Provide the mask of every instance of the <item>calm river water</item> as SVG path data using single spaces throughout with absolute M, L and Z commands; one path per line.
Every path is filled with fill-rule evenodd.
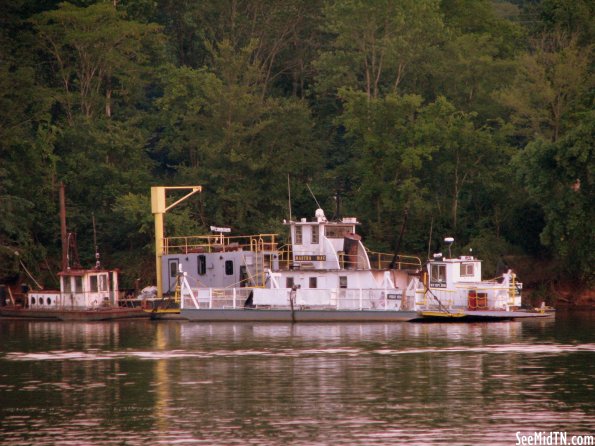
M 558 314 L 556 319 L 518 322 L 461 324 L 377 323 L 288 324 L 224 323 L 209 324 L 174 321 L 131 321 L 104 323 L 72 323 L 0 320 L 0 444 L 243 444 L 427 444 L 515 445 L 519 435 L 558 431 L 573 435 L 595 434 L 595 313 Z

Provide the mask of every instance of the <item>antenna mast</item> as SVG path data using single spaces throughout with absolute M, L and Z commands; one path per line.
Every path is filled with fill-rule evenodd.
M 311 189 L 308 183 L 306 183 L 306 185 L 313 198 L 316 203 L 318 208 L 322 209 L 316 198 Z
M 69 243 L 66 225 L 66 216 L 65 193 L 65 187 L 63 182 L 61 181 L 59 189 L 60 218 L 61 230 L 62 257 L 61 261 L 62 271 L 66 271 L 69 269 L 68 252 Z
M 99 269 L 101 268 L 99 251 L 97 243 L 96 227 L 95 216 L 93 212 L 92 214 L 93 234 L 93 238 L 95 250 L 95 256 L 96 260 L 95 269 Z
M 290 175 L 288 174 L 287 174 L 288 190 L 288 199 L 289 217 L 289 221 L 292 221 L 292 215 L 291 196 Z

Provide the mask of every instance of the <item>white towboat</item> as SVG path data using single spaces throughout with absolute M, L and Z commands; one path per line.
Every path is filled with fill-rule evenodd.
M 263 234 L 240 237 L 230 236 L 227 228 L 214 228 L 219 234 L 207 236 L 165 238 L 161 281 L 164 294 L 175 293 L 179 300 L 181 317 L 194 321 L 286 321 L 290 322 L 331 321 L 409 321 L 439 318 L 457 320 L 496 320 L 526 317 L 542 317 L 544 313 L 520 311 L 522 285 L 511 270 L 497 280 L 481 281 L 481 261 L 470 256 L 450 259 L 437 255 L 424 267 L 418 257 L 372 253 L 366 249 L 356 231 L 358 221 L 354 218 L 344 218 L 340 221 L 328 221 L 322 210 L 318 209 L 313 220 L 288 221 L 291 242 L 279 248 L 275 234 Z

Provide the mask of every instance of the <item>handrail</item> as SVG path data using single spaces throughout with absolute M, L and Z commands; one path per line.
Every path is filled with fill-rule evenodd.
M 263 251 L 277 251 L 277 234 L 257 234 L 259 235 L 237 236 L 213 235 L 181 236 L 164 238 L 164 255 L 180 253 L 185 254 L 196 252 L 204 252 L 208 253 L 224 251 L 249 249 L 255 247 Z
M 394 254 L 381 253 L 367 250 L 368 256 L 372 267 L 376 266 L 377 269 L 389 269 L 389 267 L 394 258 Z M 396 269 L 400 270 L 407 267 L 418 268 L 422 268 L 422 263 L 420 258 L 416 256 L 406 255 L 397 255 L 398 261 L 394 263 L 396 263 L 397 267 Z

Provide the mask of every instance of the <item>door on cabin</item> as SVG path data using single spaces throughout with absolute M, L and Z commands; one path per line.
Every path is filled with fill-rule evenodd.
M 174 292 L 177 280 L 177 276 L 179 269 L 179 259 L 168 259 L 168 292 Z

